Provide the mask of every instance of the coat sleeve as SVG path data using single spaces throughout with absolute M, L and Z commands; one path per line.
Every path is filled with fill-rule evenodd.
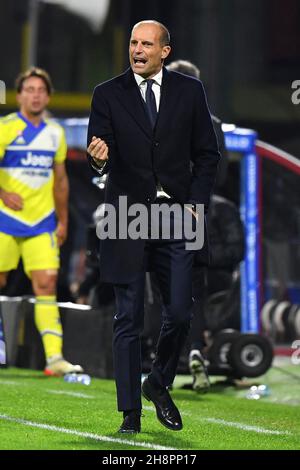
M 218 163 L 220 158 L 217 141 L 206 99 L 205 93 L 201 82 L 197 82 L 196 95 L 194 102 L 194 107 L 192 128 L 191 157 L 193 165 L 192 170 L 192 181 L 189 200 L 193 203 L 204 204 L 206 211 L 207 211 L 216 175 Z
M 104 98 L 100 85 L 96 87 L 93 94 L 89 119 L 87 141 L 87 148 L 89 145 L 93 136 L 99 137 L 105 141 L 109 149 L 108 156 L 108 160 L 102 167 L 98 167 L 89 154 L 87 156 L 91 167 L 101 176 L 109 172 L 115 149 L 115 144 L 112 126 L 111 114 L 108 103 Z

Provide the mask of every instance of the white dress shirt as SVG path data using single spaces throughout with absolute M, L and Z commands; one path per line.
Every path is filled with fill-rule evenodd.
M 152 85 L 152 89 L 155 97 L 157 112 L 159 111 L 160 98 L 160 94 L 162 78 L 162 69 L 160 69 L 160 71 L 151 79 L 155 81 Z M 134 77 L 139 88 L 143 99 L 146 103 L 146 95 L 147 83 L 146 79 L 136 73 L 135 72 Z M 157 191 L 156 196 L 159 197 L 164 197 L 170 199 L 170 197 L 163 189 L 160 182 L 158 180 L 157 182 L 157 188 L 156 186 Z
M 161 89 L 163 72 L 161 68 L 160 72 L 153 77 L 152 78 L 154 81 L 152 88 L 155 96 L 157 111 L 159 111 L 160 100 L 161 94 Z M 146 101 L 146 94 L 147 84 L 146 79 L 139 75 L 134 73 L 134 76 L 141 93 L 143 100 Z M 163 189 L 159 181 L 157 181 L 157 197 L 161 197 L 170 198 L 170 197 Z M 101 166 L 95 162 L 95 167 L 92 162 L 92 167 L 100 173 L 106 163 L 106 162 Z
M 155 75 L 152 79 L 154 82 L 152 85 L 152 90 L 153 90 L 156 102 L 157 111 L 159 111 L 160 100 L 161 94 L 161 89 L 163 72 L 161 68 L 159 73 Z M 147 81 L 143 77 L 139 75 L 134 73 L 134 76 L 141 93 L 143 100 L 146 101 L 146 97 Z M 159 181 L 157 181 L 157 197 L 161 197 L 170 198 L 170 197 L 163 189 Z
M 156 102 L 157 111 L 159 111 L 160 99 L 161 92 L 162 76 L 162 68 L 159 73 L 155 75 L 152 79 L 154 82 L 152 86 L 152 89 L 154 93 Z M 139 75 L 134 73 L 134 76 L 136 81 L 138 85 L 143 99 L 146 101 L 146 94 L 147 84 L 146 79 Z

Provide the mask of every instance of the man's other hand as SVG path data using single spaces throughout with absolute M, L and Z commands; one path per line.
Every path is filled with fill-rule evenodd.
M 186 209 L 190 211 L 196 219 L 198 223 L 199 214 L 198 216 L 198 213 L 191 208 L 190 207 L 186 207 Z
M 92 157 L 95 163 L 100 167 L 104 165 L 104 164 L 108 159 L 108 147 L 104 140 L 101 139 L 94 136 L 93 135 L 92 140 L 87 149 L 88 154 Z

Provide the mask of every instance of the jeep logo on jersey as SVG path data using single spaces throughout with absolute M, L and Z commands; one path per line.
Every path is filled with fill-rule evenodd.
M 29 166 L 37 166 L 42 167 L 49 168 L 51 167 L 53 162 L 53 158 L 51 156 L 39 155 L 35 155 L 31 153 L 33 152 L 28 152 L 26 158 L 22 158 L 21 161 L 22 165 Z

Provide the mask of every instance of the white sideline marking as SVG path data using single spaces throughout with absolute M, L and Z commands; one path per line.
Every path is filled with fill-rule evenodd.
M 34 422 L 27 420 L 19 418 L 15 418 L 4 414 L 0 414 L 0 419 L 11 422 L 37 428 L 44 429 L 48 431 L 53 431 L 77 436 L 87 438 L 93 439 L 97 441 L 108 442 L 112 442 L 137 447 L 142 447 L 156 450 L 178 450 L 174 448 L 162 446 L 145 442 L 134 441 L 116 438 L 99 435 L 94 433 L 82 432 L 76 430 L 50 425 Z
M 155 412 L 156 410 L 154 406 L 144 406 L 143 405 L 142 410 L 150 411 L 154 411 Z M 192 416 L 194 415 L 188 412 L 180 411 L 180 414 L 183 416 Z
M 265 429 L 260 427 L 256 426 L 249 425 L 237 422 L 232 422 L 221 419 L 213 418 L 203 418 L 199 417 L 199 420 L 230 427 L 234 427 L 246 431 L 250 431 L 260 433 L 276 435 L 292 435 L 292 433 L 288 431 L 282 431 Z M 143 409 L 149 411 L 155 411 L 155 408 L 148 406 L 143 406 Z M 191 417 L 195 415 L 188 412 L 181 412 L 182 417 L 183 415 Z
M 91 395 L 86 394 L 77 392 L 63 391 L 59 390 L 55 390 L 47 389 L 49 390 L 45 390 L 49 393 L 60 395 L 66 395 L 79 398 L 85 398 L 90 399 L 88 398 L 94 399 L 95 397 Z
M 288 431 L 282 431 L 265 429 L 257 426 L 254 426 L 243 424 L 244 423 L 226 421 L 221 419 L 213 418 L 203 418 L 203 420 L 211 423 L 224 425 L 225 426 L 233 427 L 244 430 L 245 431 L 251 431 L 259 433 L 277 435 L 290 435 L 292 434 Z
M 116 438 L 109 438 L 105 436 L 100 436 L 96 434 L 80 432 L 75 430 L 69 430 L 65 428 L 59 428 L 55 426 L 46 425 L 15 418 L 0 414 L 0 419 L 4 419 L 22 424 L 65 433 L 72 434 L 84 437 L 89 437 L 97 440 L 111 442 L 117 442 L 132 445 L 140 445 L 144 447 L 163 450 L 177 450 L 172 448 L 159 446 L 154 446 L 148 443 L 143 442 L 136 444 L 131 441 L 124 440 Z M 275 435 L 292 435 L 292 433 L 288 431 L 273 430 L 262 428 L 258 426 L 249 425 L 238 422 L 233 422 L 215 418 L 201 418 L 198 420 L 240 429 L 244 431 L 249 431 L 259 433 Z M 55 394 L 72 396 L 80 398 L 96 398 L 93 396 L 76 392 L 61 391 L 48 389 L 47 392 Z M 6 385 L 19 385 L 21 384 L 13 381 L 0 380 L 0 384 L 2 383 Z M 143 410 L 156 412 L 155 407 L 149 406 L 143 406 Z M 189 416 L 193 416 L 190 412 L 181 412 L 181 415 Z
M 147 406 L 143 406 L 142 409 L 148 411 L 155 411 L 155 407 Z
M 17 382 L 9 380 L 4 379 L 0 379 L 0 384 L 7 385 L 15 385 L 13 386 L 18 385 L 16 386 L 21 385 L 19 382 Z

